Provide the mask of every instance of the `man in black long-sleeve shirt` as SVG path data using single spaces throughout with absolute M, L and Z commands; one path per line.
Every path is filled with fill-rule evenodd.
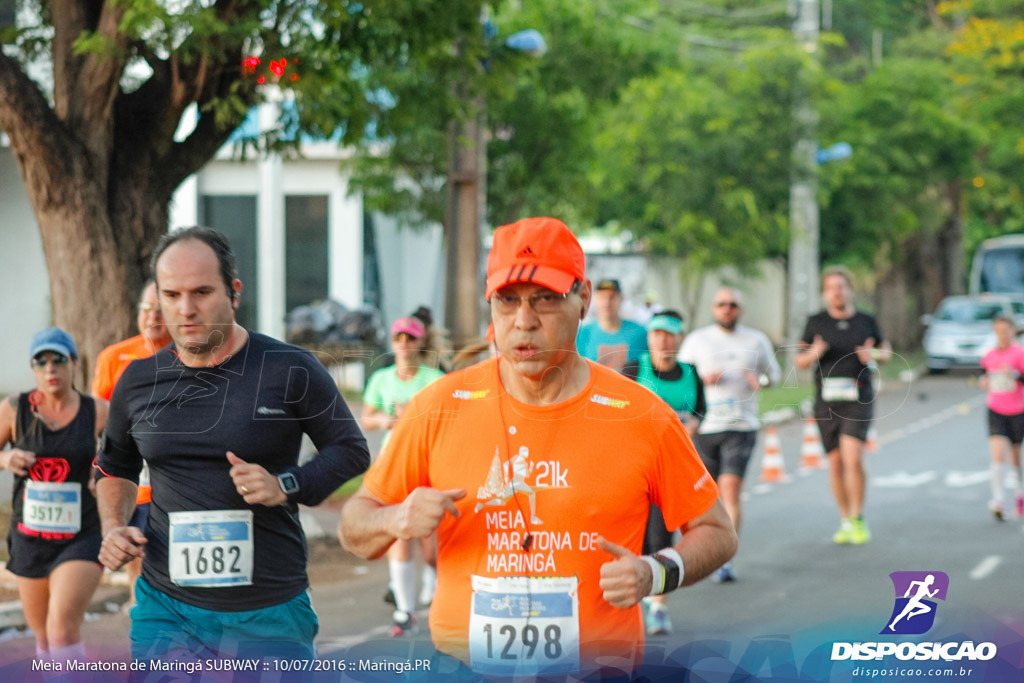
M 363 472 L 370 461 L 365 440 L 330 376 L 311 353 L 244 329 L 234 319 L 241 287 L 226 238 L 209 228 L 191 228 L 166 235 L 155 249 L 153 262 L 162 312 L 174 345 L 149 358 L 131 363 L 117 385 L 97 466 L 97 491 L 104 538 L 99 560 L 113 571 L 135 556 L 145 556 L 131 632 L 133 657 L 139 658 L 312 657 L 317 621 L 308 597 L 307 551 L 296 504 L 317 505 L 345 481 Z M 150 467 L 154 501 L 146 534 L 126 525 L 134 502 L 136 481 L 144 459 Z M 298 458 L 303 432 L 310 436 L 319 453 L 300 468 Z

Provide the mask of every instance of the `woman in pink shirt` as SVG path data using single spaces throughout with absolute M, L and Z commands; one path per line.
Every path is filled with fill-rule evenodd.
M 998 316 L 992 321 L 997 339 L 997 346 L 986 353 L 981 362 L 981 366 L 985 373 L 980 379 L 980 387 L 988 392 L 989 445 L 991 453 L 991 477 L 992 497 L 990 508 L 996 520 L 1002 521 L 1004 517 L 1004 463 L 1011 462 L 1015 485 L 1015 513 L 1017 518 L 1024 516 L 1024 491 L 1022 487 L 1021 458 L 1021 444 L 1024 439 L 1024 349 L 1014 341 L 1017 333 L 1015 322 L 1006 317 Z

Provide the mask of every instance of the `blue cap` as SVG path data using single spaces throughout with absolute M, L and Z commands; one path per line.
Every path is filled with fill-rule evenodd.
M 77 359 L 77 349 L 74 341 L 68 333 L 59 328 L 51 327 L 38 332 L 33 336 L 31 344 L 30 358 L 34 358 L 39 354 L 45 351 L 52 351 L 73 358 Z

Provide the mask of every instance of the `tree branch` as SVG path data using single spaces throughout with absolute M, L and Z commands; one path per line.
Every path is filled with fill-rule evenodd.
M 54 112 L 68 130 L 92 156 L 95 167 L 93 171 L 101 177 L 105 176 L 113 130 L 112 109 L 125 63 L 125 38 L 119 35 L 118 24 L 125 11 L 123 3 L 98 0 L 56 0 L 51 11 L 54 30 L 52 42 Z M 78 54 L 75 43 L 88 32 L 95 32 L 109 43 L 109 48 L 98 52 Z
M 945 30 L 947 28 L 939 14 L 934 0 L 927 0 L 926 4 L 929 21 L 934 29 L 941 30 Z
M 19 63 L 0 51 L 0 127 L 7 135 L 28 183 L 34 174 L 45 173 L 47 177 L 45 183 L 58 182 L 73 172 L 67 162 L 68 156 L 78 145 L 52 111 L 46 98 L 37 85 L 22 69 Z
M 119 23 L 125 12 L 124 3 L 104 3 L 95 32 L 110 43 L 113 49 L 98 53 L 92 53 L 84 56 L 79 80 L 73 84 L 74 94 L 71 104 L 75 117 L 80 117 L 84 125 L 90 129 L 90 138 L 101 137 L 96 142 L 99 150 L 106 149 L 112 130 L 112 110 L 126 63 L 126 38 L 119 33 Z M 97 135 L 103 130 L 106 135 Z

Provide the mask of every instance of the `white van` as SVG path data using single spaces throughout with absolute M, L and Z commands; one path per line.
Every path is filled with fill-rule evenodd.
M 969 293 L 975 295 L 989 292 L 1024 295 L 1024 234 L 1010 234 L 985 240 L 977 249 L 973 261 L 969 281 Z

